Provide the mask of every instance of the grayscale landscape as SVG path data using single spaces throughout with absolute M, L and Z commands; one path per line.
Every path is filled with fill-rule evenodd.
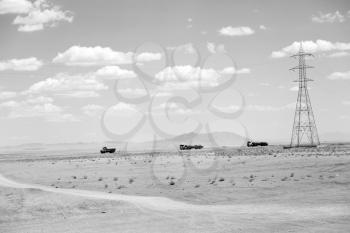
M 350 0 L 268 0 L 264 1 L 254 0 L 103 0 L 0 0 L 0 233 L 289 233 L 350 233 L 350 4 Z

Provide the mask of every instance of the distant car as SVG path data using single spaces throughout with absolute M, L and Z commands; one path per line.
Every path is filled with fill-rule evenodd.
M 116 149 L 117 148 L 111 148 L 103 147 L 100 151 L 101 154 L 106 153 L 115 153 Z
M 264 146 L 268 146 L 268 143 L 266 142 L 258 142 L 248 141 L 247 143 L 247 147 L 251 147 Z
M 179 146 L 180 150 L 186 150 L 197 149 L 201 149 L 204 147 L 201 145 L 182 145 L 182 144 Z

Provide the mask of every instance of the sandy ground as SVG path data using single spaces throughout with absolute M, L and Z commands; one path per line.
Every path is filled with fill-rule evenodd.
M 0 154 L 0 232 L 259 232 L 350 232 L 350 145 L 326 145 L 320 148 L 312 149 L 284 150 L 280 147 L 227 149 L 194 151 L 182 153 L 172 152 L 102 155 L 91 153 L 46 153 L 33 152 L 29 153 L 13 152 Z

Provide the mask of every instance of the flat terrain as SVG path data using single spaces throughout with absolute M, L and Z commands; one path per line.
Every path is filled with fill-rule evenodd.
M 350 232 L 350 144 L 327 144 L 317 148 L 292 149 L 286 150 L 278 146 L 271 146 L 264 148 L 238 148 L 212 149 L 182 152 L 132 153 L 120 153 L 109 155 L 85 152 L 45 151 L 18 152 L 2 153 L 0 157 L 0 232 L 168 232 Z

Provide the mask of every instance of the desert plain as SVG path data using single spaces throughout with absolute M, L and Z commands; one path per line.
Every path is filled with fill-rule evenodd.
M 0 232 L 8 233 L 59 232 L 238 232 L 350 232 L 350 144 L 323 144 L 317 148 L 305 148 L 285 149 L 281 146 L 274 146 L 250 148 L 243 147 L 211 148 L 201 150 L 179 151 L 118 152 L 114 154 L 101 154 L 96 151 L 44 151 L 36 150 L 0 152 Z

